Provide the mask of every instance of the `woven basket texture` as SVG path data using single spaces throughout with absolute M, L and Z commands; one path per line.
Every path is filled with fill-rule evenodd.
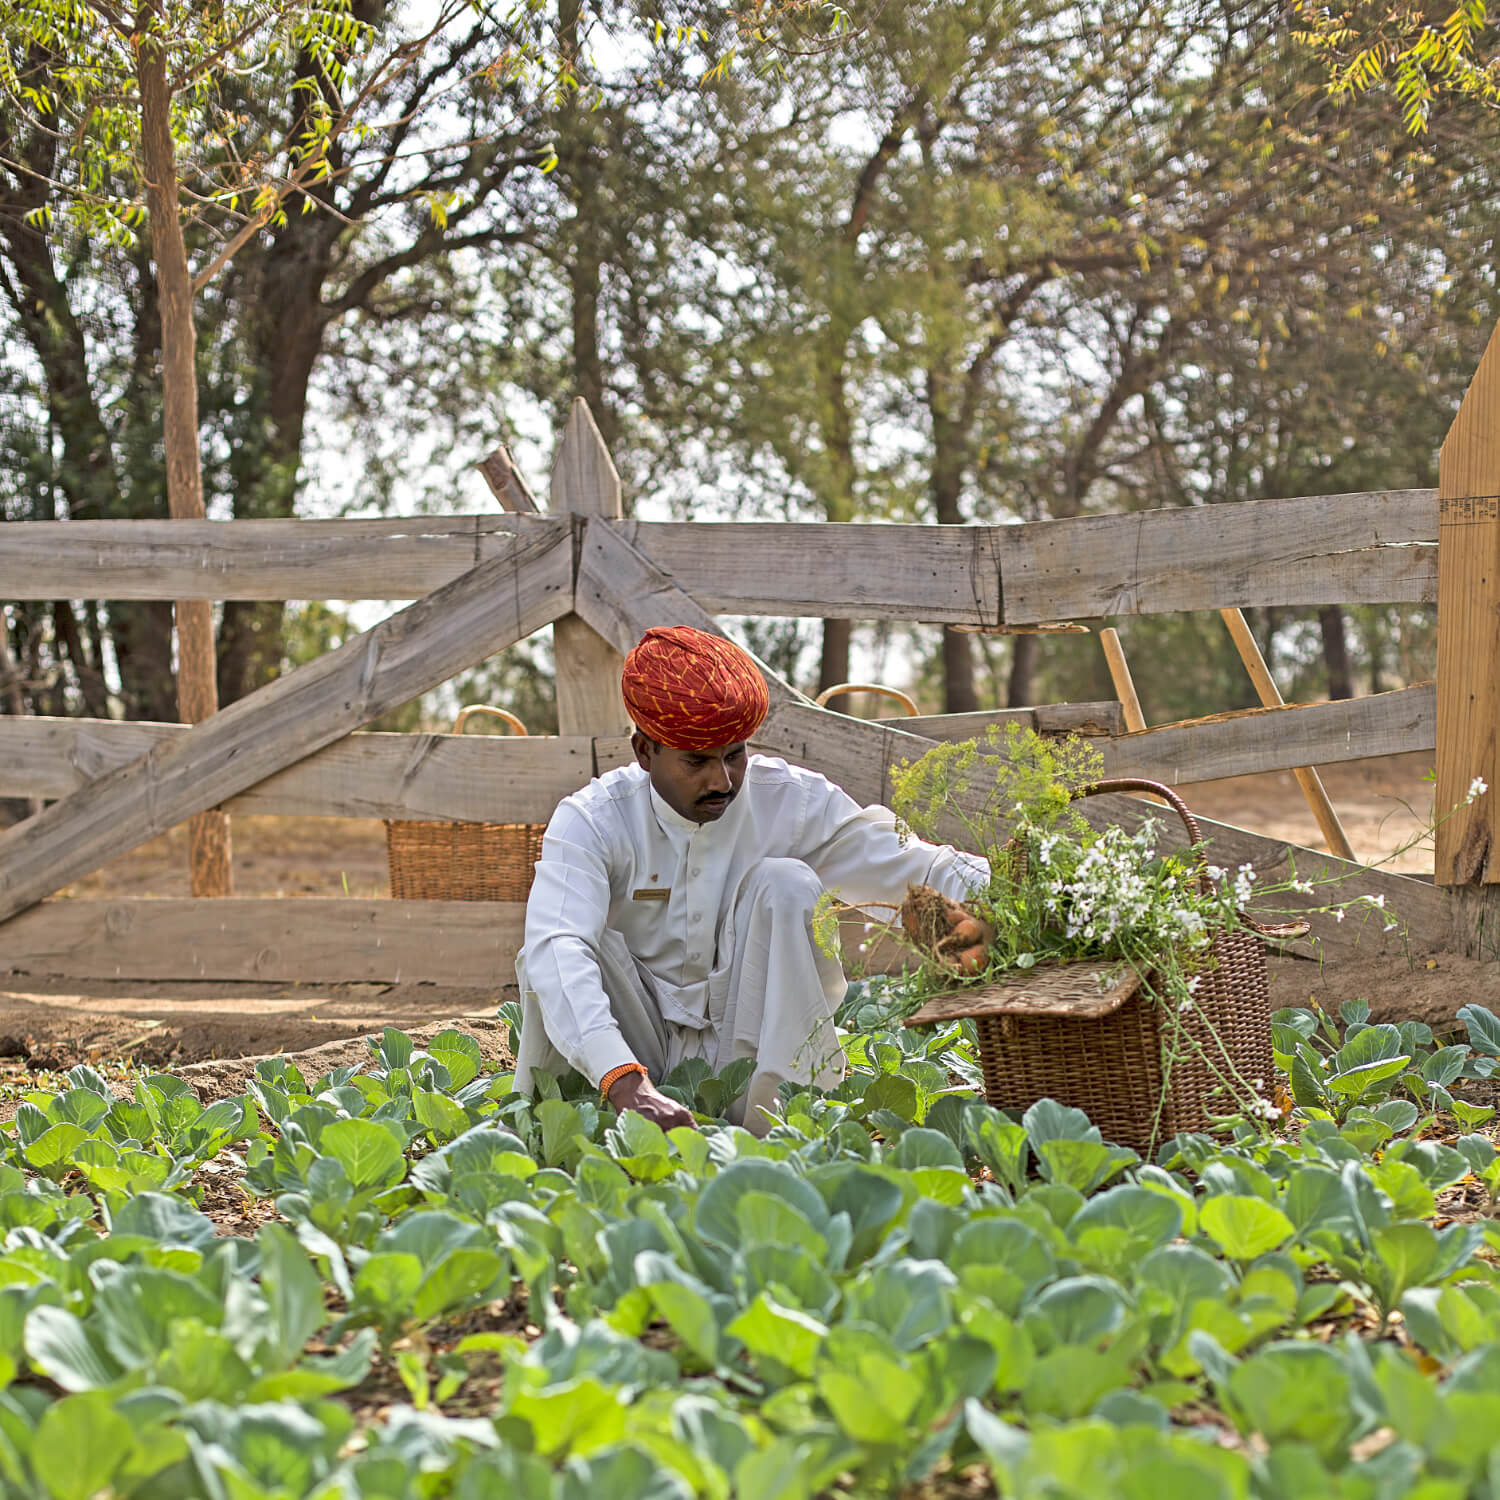
M 536 862 L 540 857 L 545 825 L 386 820 L 390 893 L 393 899 L 525 902 L 529 894 Z
M 1211 1116 L 1233 1113 L 1237 1105 L 1222 1083 L 1225 1075 L 1268 1087 L 1273 1067 L 1269 1015 L 1269 985 L 1264 942 L 1255 931 L 1239 930 L 1218 936 L 1194 992 L 1192 1009 L 1181 1016 L 1164 1017 L 1161 1003 L 1141 988 L 1113 1013 L 1100 1017 L 981 1015 L 976 1020 L 986 1099 L 997 1108 L 1022 1111 L 1047 1096 L 1085 1111 L 1106 1139 L 1147 1154 L 1175 1134 L 1207 1128 Z M 1200 828 L 1180 799 L 1167 786 L 1145 780 L 1119 779 L 1098 783 L 1079 795 L 1146 790 L 1166 800 L 1185 822 L 1192 843 L 1200 842 Z
M 528 898 L 545 830 L 544 824 L 399 820 L 385 820 L 390 894 L 393 899 L 525 902 Z M 526 736 L 525 724 L 509 711 L 488 705 L 470 705 L 459 712 L 452 732 L 461 734 L 470 718 L 493 718 L 504 722 L 517 734 Z

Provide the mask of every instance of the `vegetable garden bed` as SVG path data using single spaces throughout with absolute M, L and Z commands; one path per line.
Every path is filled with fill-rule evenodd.
M 1225 1140 L 1179 1137 L 1150 1164 L 1101 1140 L 1081 1114 L 1046 1101 L 1015 1122 L 974 1100 L 975 1057 L 962 1025 L 931 1034 L 885 1030 L 876 996 L 855 988 L 845 1012 L 854 1071 L 835 1095 L 787 1098 L 784 1123 L 763 1141 L 721 1125 L 668 1133 L 582 1096 L 521 1100 L 460 1031 L 437 1034 L 421 1050 L 395 1029 L 376 1040 L 368 1066 L 310 1079 L 284 1059 L 259 1063 L 246 1093 L 205 1106 L 180 1078 L 74 1068 L 59 1089 L 33 1091 L 0 1141 L 0 1486 L 8 1496 L 357 1500 L 424 1496 L 646 1499 L 950 1493 L 1206 1500 L 1239 1496 L 1487 1497 L 1500 1466 L 1500 1315 L 1488 1208 L 1500 1174 L 1487 1111 L 1462 1096 L 1500 1057 L 1500 1020 L 1471 1006 L 1468 1047 L 1436 1047 L 1429 1029 L 1283 1011 L 1275 1031 L 1284 1076 L 1275 1117 Z M 667 1086 L 711 1113 L 744 1081 L 685 1064 Z

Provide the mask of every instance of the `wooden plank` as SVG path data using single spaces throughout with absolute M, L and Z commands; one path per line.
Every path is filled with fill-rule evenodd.
M 254 898 L 205 901 L 187 899 L 73 900 L 43 903 L 0 926 L 0 973 L 80 979 L 263 981 L 319 983 L 409 981 L 466 985 L 511 983 L 515 956 L 524 938 L 524 903 Z
M 347 817 L 395 817 L 490 821 L 545 821 L 558 800 L 614 766 L 634 763 L 627 736 L 511 737 L 355 733 L 230 800 L 230 813 Z M 1426 683 L 1389 693 L 1339 702 L 1237 711 L 1109 739 L 1096 736 L 1107 776 L 1145 777 L 1175 785 L 1289 769 L 1308 761 L 1331 763 L 1432 750 L 1435 745 L 1435 687 Z M 0 717 L 0 796 L 61 798 L 186 730 L 183 725 L 77 719 Z M 936 740 L 973 738 L 994 722 L 1038 726 L 1116 728 L 1120 705 L 1100 703 L 872 722 Z
M 1308 764 L 1293 766 L 1293 773 L 1330 851 L 1347 861 L 1355 858 L 1353 849 L 1315 767 Z M 1263 706 L 1272 708 L 1284 706 L 1284 702 L 1241 611 L 1234 607 L 1219 611 Z
M 859 619 L 901 619 L 986 627 L 1035 625 L 1059 618 L 1264 604 L 1433 601 L 1436 589 L 1436 505 L 1429 490 L 1268 501 L 992 527 L 869 524 L 620 522 L 627 538 L 711 612 Z M 14 599 L 88 598 L 341 599 L 418 597 L 505 550 L 546 518 L 515 514 L 346 521 L 254 520 L 226 522 L 18 522 L 0 526 L 0 597 Z
M 588 737 L 522 737 L 354 733 L 231 799 L 224 807 L 234 814 L 525 822 L 546 822 L 559 799 L 584 785 L 594 773 L 593 744 Z M 20 720 L 0 716 L 0 796 L 33 795 L 50 799 L 62 798 L 152 749 L 185 733 L 186 725 L 49 718 Z
M 258 520 L 185 522 L 148 520 L 33 522 L 0 524 L 0 598 L 210 599 L 214 600 L 416 598 L 440 588 L 479 563 L 507 555 L 538 527 L 556 522 L 507 514 L 367 520 Z
M 1100 637 L 1111 679 L 1119 700 L 1126 731 L 1139 734 L 1147 728 L 1133 680 L 1117 631 L 1112 628 L 1100 630 Z
M 1198 819 L 1212 859 L 1230 869 L 1249 862 L 1262 883 L 1295 877 L 1315 882 L 1314 896 L 1288 893 L 1257 909 L 1265 920 L 1282 911 L 1306 915 L 1313 926 L 1310 938 L 1287 946 L 1296 951 L 1377 955 L 1450 949 L 1455 940 L 1456 908 L 1446 895 L 1425 882 L 1372 869 L 1207 819 Z M 889 802 L 891 765 L 904 759 L 914 761 L 937 742 L 882 725 L 846 718 L 806 704 L 777 704 L 752 743 L 756 749 L 824 773 L 863 803 Z M 1133 830 L 1148 816 L 1161 824 L 1161 848 L 1184 848 L 1188 839 L 1181 821 L 1166 810 L 1134 797 L 1113 794 L 1085 799 L 1079 808 L 1096 828 L 1115 822 Z M 960 847 L 973 847 L 965 822 L 954 816 L 940 832 Z M 1382 908 L 1350 905 L 1359 897 L 1378 898 L 1398 919 L 1388 932 Z M 1315 905 L 1348 905 L 1345 919 L 1311 910 Z M 983 794 L 977 790 L 964 800 L 971 816 L 982 806 Z
M 1438 621 L 1438 665 L 1435 878 L 1439 885 L 1500 885 L 1500 855 L 1495 842 L 1500 823 L 1500 327 L 1496 327 L 1442 447 L 1439 464 L 1439 576 L 1444 602 Z M 1468 790 L 1477 777 L 1489 789 L 1470 803 Z
M 1168 725 L 1098 743 L 1108 777 L 1144 777 L 1175 786 L 1229 777 L 1290 769 L 1309 763 L 1327 764 L 1434 749 L 1437 692 L 1431 683 L 1364 698 L 1317 704 L 1246 710 Z
M 360 520 L 254 520 L 190 523 L 152 521 L 30 522 L 0 525 L 0 598 L 213 599 L 217 600 L 411 598 L 432 591 L 480 561 L 501 554 L 538 521 L 534 515 L 514 514 Z M 998 528 L 885 524 L 621 522 L 625 535 L 712 612 L 818 617 L 910 619 L 992 626 L 999 624 Z M 516 497 L 505 475 L 498 475 L 502 500 Z
M 940 741 L 955 741 L 982 736 L 991 725 L 1003 726 L 1013 723 L 1041 734 L 1076 734 L 1089 737 L 1125 734 L 1122 706 L 1117 701 L 1061 704 L 927 716 L 876 719 L 875 722 Z
M 521 514 L 540 514 L 540 508 L 533 493 L 506 446 L 501 444 L 476 466 L 495 497 L 506 511 Z
M 998 534 L 1011 528 L 867 523 L 721 523 L 626 522 L 622 528 L 626 537 L 711 613 L 859 619 L 899 619 L 996 627 L 1001 623 Z
M 299 668 L 0 835 L 0 921 L 195 813 L 229 799 L 566 613 L 572 602 L 572 531 L 567 522 L 549 521 L 538 526 L 506 556 L 488 561 L 314 662 Z
M 1154 510 L 1129 514 L 1029 523 L 999 529 L 1005 624 L 1241 606 L 1430 602 L 1437 598 L 1437 505 L 1432 490 L 1405 490 Z
M 669 576 L 633 546 L 621 529 L 589 521 L 580 547 L 574 607 L 595 631 L 618 650 L 627 651 L 647 629 L 656 626 L 687 625 L 722 635 L 715 620 Z M 790 703 L 810 705 L 809 700 L 760 661 L 756 662 L 767 682 L 771 705 Z M 831 719 L 843 717 L 817 708 L 815 712 Z
M 630 716 L 624 702 L 621 685 L 623 651 L 602 638 L 575 613 L 557 621 L 554 627 L 555 686 L 560 734 L 614 735 L 630 727 Z M 620 479 L 586 401 L 575 398 L 551 479 L 552 511 L 617 522 L 622 514 L 622 493 Z
M 594 742 L 594 759 L 595 775 L 602 775 L 614 768 L 637 763 L 629 735 L 595 737 Z

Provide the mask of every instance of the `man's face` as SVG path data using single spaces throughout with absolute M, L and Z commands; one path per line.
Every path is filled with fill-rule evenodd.
M 744 742 L 702 751 L 680 750 L 657 744 L 636 730 L 632 737 L 632 746 L 639 764 L 649 773 L 654 789 L 675 812 L 695 822 L 706 823 L 720 818 L 739 791 L 747 768 L 747 747 Z

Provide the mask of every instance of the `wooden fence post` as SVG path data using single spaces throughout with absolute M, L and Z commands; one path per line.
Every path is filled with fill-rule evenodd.
M 622 654 L 574 613 L 554 624 L 554 653 L 559 735 L 609 736 L 629 731 L 631 723 L 621 690 Z M 619 476 L 585 399 L 575 398 L 550 481 L 552 514 L 571 514 L 617 520 L 622 517 L 622 494 Z
M 1492 336 L 1441 449 L 1439 467 L 1438 637 L 1435 880 L 1441 886 L 1482 886 L 1500 884 L 1500 863 L 1495 847 L 1497 799 L 1500 795 L 1500 332 Z M 1469 801 L 1476 778 L 1489 789 Z
M 1294 768 L 1293 772 L 1331 853 L 1352 863 L 1356 857 L 1316 768 L 1307 764 Z M 1236 607 L 1220 609 L 1220 614 L 1229 631 L 1262 705 L 1267 708 L 1284 706 L 1283 700 L 1241 611 Z

